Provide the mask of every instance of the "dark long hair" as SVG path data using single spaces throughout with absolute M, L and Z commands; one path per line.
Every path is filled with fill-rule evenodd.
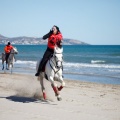
M 60 31 L 60 30 L 58 26 L 55 25 L 52 27 L 56 27 L 57 31 L 57 35 Z

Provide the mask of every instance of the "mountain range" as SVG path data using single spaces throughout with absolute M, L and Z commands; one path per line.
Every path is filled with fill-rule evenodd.
M 12 44 L 23 45 L 42 45 L 47 44 L 47 40 L 43 40 L 41 36 L 40 38 L 34 37 L 25 37 L 27 36 L 15 37 L 11 38 L 3 36 L 4 35 L 0 35 L 0 44 L 7 44 L 9 40 Z M 87 43 L 77 40 L 65 38 L 63 40 L 63 45 L 89 45 Z

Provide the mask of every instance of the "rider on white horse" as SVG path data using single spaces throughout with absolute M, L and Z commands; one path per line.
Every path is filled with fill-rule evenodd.
M 8 60 L 10 53 L 10 52 L 13 48 L 13 47 L 9 41 L 8 44 L 4 47 L 5 55 L 6 64 L 8 64 Z M 7 69 L 8 69 L 8 68 L 7 67 Z
M 61 33 L 59 29 L 60 28 L 54 25 L 50 31 L 50 32 L 43 36 L 43 38 L 44 40 L 48 38 L 48 45 L 47 49 L 44 54 L 44 55 L 40 63 L 36 74 L 35 75 L 35 76 L 39 76 L 41 74 L 39 73 L 43 71 L 44 73 L 44 68 L 46 63 L 47 63 L 48 60 L 54 52 L 54 49 L 56 45 L 60 46 L 61 41 L 63 38 Z

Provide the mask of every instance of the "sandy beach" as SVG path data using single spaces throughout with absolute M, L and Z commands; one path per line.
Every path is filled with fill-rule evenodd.
M 70 80 L 65 80 L 66 84 L 66 87 L 60 92 L 62 97 L 62 101 L 57 101 L 57 99 L 52 89 L 49 81 L 45 80 L 44 79 L 47 95 L 47 101 L 43 101 L 42 99 L 42 95 L 39 81 L 37 79 L 35 76 L 18 74 L 6 74 L 0 73 L 0 120 L 120 120 L 120 85 L 110 85 L 93 83 L 85 82 Z

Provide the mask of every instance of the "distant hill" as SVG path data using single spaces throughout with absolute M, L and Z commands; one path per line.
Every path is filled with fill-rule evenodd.
M 7 39 L 7 37 L 5 37 L 0 34 L 0 40 L 5 39 Z
M 13 44 L 22 45 L 42 45 L 47 44 L 47 40 L 43 40 L 40 36 L 40 38 L 34 37 L 25 37 L 27 36 L 17 37 L 9 38 L 2 35 L 0 35 L 0 44 L 7 44 L 8 40 L 9 41 Z M 63 45 L 89 45 L 87 43 L 77 40 L 65 38 L 63 40 Z

